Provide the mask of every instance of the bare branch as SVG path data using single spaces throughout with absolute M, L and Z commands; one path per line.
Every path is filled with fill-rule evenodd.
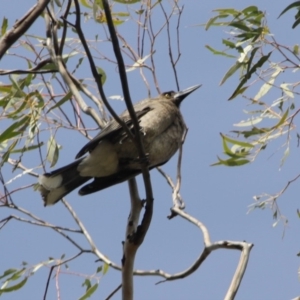
M 83 112 L 92 117 L 95 122 L 99 125 L 102 123 L 100 118 L 94 109 L 86 105 L 71 77 L 67 69 L 66 68 L 61 56 L 56 55 L 55 46 L 57 43 L 57 39 L 51 27 L 49 15 L 45 13 L 45 18 L 47 30 L 47 40 L 46 45 L 49 52 L 52 60 L 56 65 L 59 72 L 67 85 L 71 91 L 73 95 Z
M 51 0 L 38 0 L 37 4 L 32 7 L 23 17 L 14 24 L 13 28 L 6 32 L 0 40 L 0 60 L 8 49 L 12 46 L 12 44 L 20 38 L 31 26 L 40 15 L 43 11 L 50 1 Z

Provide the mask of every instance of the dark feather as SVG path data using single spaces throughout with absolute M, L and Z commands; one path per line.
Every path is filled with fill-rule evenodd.
M 102 131 L 91 140 L 80 150 L 76 156 L 76 159 L 79 158 L 85 154 L 85 153 L 90 152 L 99 144 L 99 142 L 105 138 L 113 138 L 113 136 L 117 135 L 121 135 L 123 141 L 126 137 L 127 139 L 127 134 L 117 121 L 113 119 Z M 122 115 L 121 114 L 121 118 L 127 126 L 133 133 L 134 135 L 133 128 L 134 130 L 133 125 L 131 118 L 126 110 L 126 114 Z M 150 107 L 146 107 L 141 110 L 135 112 L 138 120 L 148 112 L 152 109 Z

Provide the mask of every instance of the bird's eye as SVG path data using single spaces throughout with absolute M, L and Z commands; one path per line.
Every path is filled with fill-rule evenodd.
M 166 93 L 164 94 L 165 98 L 169 99 L 173 98 L 172 97 L 171 93 Z

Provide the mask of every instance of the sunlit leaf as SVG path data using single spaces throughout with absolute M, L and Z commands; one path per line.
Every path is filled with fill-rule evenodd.
M 229 23 L 229 26 L 231 26 L 241 30 L 244 31 L 249 32 L 247 31 L 251 32 L 251 29 L 247 26 L 241 21 L 239 22 L 233 22 Z
M 54 105 L 47 111 L 47 114 L 52 110 L 56 108 L 61 106 L 62 105 L 72 97 L 72 92 L 68 92 L 65 96 Z
M 290 151 L 289 147 L 287 147 L 284 152 L 284 154 L 281 160 L 280 167 L 282 167 L 290 153 Z
M 91 6 L 90 1 L 86 0 L 80 0 L 80 3 L 84 6 L 88 8 L 92 8 L 92 4 Z
M 228 142 L 234 144 L 244 147 L 248 148 L 252 148 L 255 147 L 251 144 L 246 142 L 244 142 L 230 138 L 229 137 L 222 134 L 221 133 L 222 138 Z
M 218 157 L 218 162 L 211 165 L 211 166 L 222 165 L 233 167 L 234 166 L 241 166 L 246 164 L 250 162 L 249 160 L 245 159 L 236 159 L 232 158 L 225 160 L 223 160 Z
M 25 278 L 17 284 L 6 288 L 2 288 L 0 289 L 0 293 L 6 292 L 10 292 L 15 291 L 23 287 L 27 281 L 28 278 L 27 277 Z
M 10 275 L 11 274 L 17 272 L 15 271 L 19 271 L 16 269 L 10 268 L 12 269 L 6 269 L 8 270 L 4 271 L 3 275 L 0 276 L 0 279 L 2 279 Z
M 82 286 L 86 286 L 86 292 L 91 286 L 91 281 L 87 278 L 86 278 L 83 283 Z
M 249 72 L 247 72 L 243 78 L 240 82 L 240 83 L 234 92 L 230 97 L 229 100 L 231 100 L 235 98 L 239 93 L 240 90 L 245 83 L 250 79 L 252 74 L 266 62 L 269 58 L 272 53 L 272 51 L 266 55 L 261 57 L 257 63 L 251 68 Z
M 290 89 L 289 91 L 288 86 L 292 85 L 291 84 L 285 83 L 281 84 L 280 86 L 285 94 L 289 97 L 292 98 L 294 98 L 294 94 Z
M 117 2 L 123 4 L 132 4 L 142 1 L 140 0 L 114 0 L 114 2 Z
M 21 119 L 21 120 L 14 123 L 3 132 L 0 135 L 0 143 L 4 142 L 4 141 L 12 138 L 18 135 L 21 135 L 24 131 L 28 125 L 30 120 L 30 116 L 28 115 L 27 115 Z
M 8 25 L 8 19 L 4 17 L 3 18 L 3 19 L 1 27 L 1 36 L 3 36 L 6 32 Z
M 283 115 L 280 120 L 273 128 L 273 129 L 278 128 L 286 121 L 289 111 L 289 109 L 287 109 L 285 113 Z
M 252 12 L 257 13 L 258 11 L 258 10 L 257 6 L 250 6 L 246 8 L 241 11 L 245 14 L 252 13 L 254 13 Z
M 261 122 L 264 118 L 260 117 L 255 117 L 257 118 L 252 118 L 248 120 L 239 122 L 240 123 L 233 124 L 234 126 L 239 127 L 245 127 L 252 126 Z
M 59 156 L 59 149 L 57 144 L 53 136 L 52 135 L 48 141 L 47 146 L 47 159 L 50 163 L 52 168 L 55 164 L 56 164 Z
M 135 70 L 143 66 L 145 61 L 155 53 L 155 52 L 154 50 L 152 54 L 149 54 L 140 59 L 137 60 L 130 68 L 126 69 L 126 72 L 130 72 Z
M 222 79 L 220 83 L 221 86 L 229 77 L 230 77 L 244 64 L 242 63 L 236 62 L 226 73 Z
M 259 91 L 254 98 L 256 100 L 258 100 L 268 93 L 268 91 L 272 88 L 276 78 L 282 71 L 282 69 L 278 67 L 279 68 L 276 68 L 274 73 L 272 74 L 270 79 L 269 80 L 269 81 L 262 85 L 262 86 Z
M 113 15 L 112 16 L 126 17 L 130 16 L 130 14 L 126 12 L 115 12 L 111 14 Z
M 107 79 L 105 71 L 101 68 L 99 67 L 97 67 L 98 74 L 102 77 L 101 78 L 102 85 L 104 85 L 106 81 L 106 77 Z
M 105 275 L 109 269 L 109 265 L 105 263 L 104 262 L 103 269 L 103 275 Z
M 235 56 L 231 55 L 228 54 L 223 51 L 219 51 L 214 49 L 210 46 L 209 45 L 205 45 L 206 48 L 212 52 L 212 53 L 216 55 L 220 55 L 225 56 L 231 58 L 235 58 Z
M 89 288 L 83 296 L 78 299 L 80 300 L 84 300 L 88 298 L 97 290 L 98 286 L 97 282 L 96 284 L 95 284 Z

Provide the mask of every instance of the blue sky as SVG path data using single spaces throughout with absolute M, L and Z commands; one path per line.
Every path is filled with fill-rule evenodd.
M 280 160 L 283 154 L 282 145 L 285 140 L 276 141 L 260 154 L 254 163 L 238 168 L 210 167 L 223 152 L 219 132 L 227 133 L 233 129 L 232 125 L 245 117 L 242 111 L 247 102 L 240 97 L 233 101 L 226 101 L 238 84 L 238 77 L 233 75 L 224 86 L 218 86 L 221 79 L 234 60 L 212 55 L 205 47 L 206 43 L 222 50 L 221 39 L 227 37 L 224 28 L 213 28 L 206 32 L 203 27 L 193 25 L 206 23 L 213 14 L 212 9 L 227 7 L 241 9 L 250 5 L 256 5 L 267 14 L 268 24 L 277 41 L 292 47 L 297 42 L 298 28 L 291 30 L 294 11 L 277 19 L 279 14 L 291 1 L 272 2 L 252 1 L 227 1 L 226 5 L 221 1 L 185 1 L 178 2 L 185 7 L 181 23 L 181 49 L 182 55 L 178 68 L 180 88 L 185 88 L 200 83 L 204 86 L 183 102 L 181 110 L 189 129 L 184 148 L 181 194 L 186 203 L 186 211 L 206 225 L 213 241 L 223 240 L 246 241 L 254 244 L 247 269 L 236 299 L 293 299 L 300 294 L 298 274 L 299 262 L 299 220 L 297 216 L 299 185 L 295 182 L 279 200 L 281 212 L 290 220 L 286 228 L 281 223 L 274 228 L 271 210 L 256 210 L 247 214 L 249 205 L 253 204 L 253 196 L 262 193 L 276 193 L 298 174 L 299 157 L 296 138 L 291 141 L 291 155 L 280 170 Z M 136 269 L 162 269 L 169 273 L 185 270 L 196 258 L 203 248 L 202 234 L 196 227 L 179 218 L 166 219 L 172 205 L 171 190 L 157 171 L 153 169 L 151 176 L 155 200 L 153 220 L 147 236 L 136 257 Z M 135 277 L 135 299 L 223 299 L 238 263 L 240 252 L 220 250 L 213 253 L 195 273 L 185 279 L 155 285 L 161 278 L 151 277 Z M 129 211 L 128 184 L 124 183 L 99 193 L 80 198 L 74 191 L 67 199 L 89 231 L 100 251 L 119 264 L 121 260 L 126 221 Z M 11 267 L 20 267 L 22 261 L 34 265 L 51 257 L 58 258 L 65 254 L 67 258 L 78 252 L 70 243 L 51 230 L 11 220 L 0 232 L 0 273 Z M 81 285 L 84 280 L 84 274 L 92 274 L 99 265 L 92 254 L 85 254 L 69 264 L 69 270 L 62 268 L 59 278 L 61 299 L 77 299 L 85 292 Z M 62 204 L 44 208 L 39 194 L 30 189 L 22 193 L 17 193 L 14 199 L 16 203 L 51 223 L 63 226 L 76 227 L 75 223 Z M 42 299 L 49 269 L 45 267 L 37 272 L 20 292 L 2 295 L 2 299 Z M 86 140 L 74 131 L 58 133 L 57 142 L 63 146 L 57 168 L 71 162 Z M 163 38 L 156 48 L 158 81 L 163 91 L 176 90 Z M 36 2 L 11 0 L 7 5 L 1 4 L 0 21 L 5 16 L 10 20 L 9 28 L 14 20 L 19 18 Z M 121 275 L 111 268 L 102 279 L 94 298 L 103 299 L 121 282 Z M 98 63 L 107 71 L 107 81 L 104 86 L 107 96 L 122 94 L 115 67 L 99 59 Z M 133 102 L 147 97 L 147 91 L 136 71 L 130 72 L 128 78 Z M 172 176 L 176 176 L 176 156 L 162 168 Z M 40 19 L 38 25 L 31 28 L 28 33 L 44 36 L 43 23 Z M 11 58 L 0 62 L 0 69 L 19 67 Z M 51 278 L 48 299 L 56 299 L 55 279 Z M 13 183 L 17 186 L 33 183 L 33 179 L 22 176 Z M 120 32 L 133 42 L 135 37 L 130 31 L 130 27 L 120 27 Z M 97 25 L 89 20 L 83 29 L 97 32 Z M 6 182 L 18 173 L 11 174 L 11 168 L 3 167 Z M 118 113 L 124 109 L 124 102 L 112 101 Z M 0 219 L 17 212 L 1 208 Z M 91 78 L 90 70 L 86 67 L 80 75 L 84 78 Z M 27 161 L 29 168 L 33 167 L 36 158 L 28 156 Z M 77 241 L 88 248 L 85 239 L 80 236 Z M 144 197 L 141 178 L 138 178 L 141 196 Z M 157 95 L 153 85 L 151 85 L 152 94 Z M 90 127 L 96 127 L 92 122 L 87 121 Z M 7 82 L 7 78 L 1 77 L 0 81 Z M 119 292 L 114 299 L 122 298 Z M 103 44 L 106 50 L 110 44 Z M 43 173 L 40 167 L 36 172 Z M 298 80 L 291 77 L 290 82 Z

